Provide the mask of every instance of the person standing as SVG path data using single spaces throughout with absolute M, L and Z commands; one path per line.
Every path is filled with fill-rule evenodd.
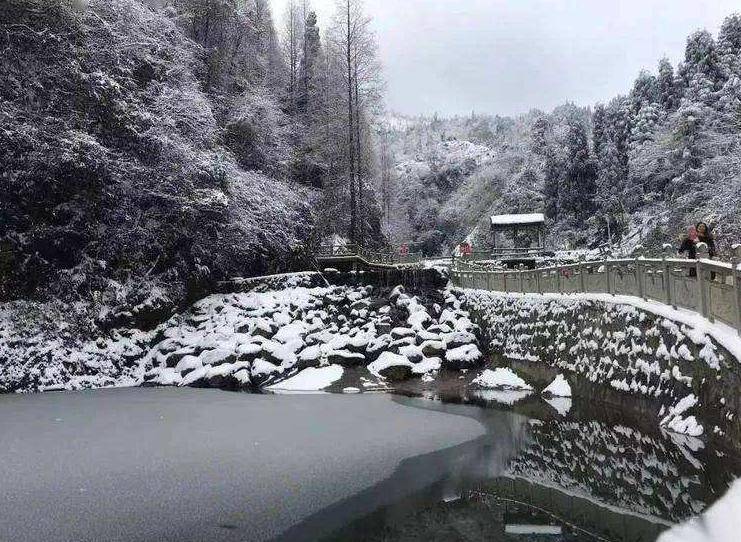
M 710 259 L 714 258 L 716 254 L 716 247 L 714 238 L 708 226 L 704 221 L 697 224 L 690 228 L 687 236 L 682 243 L 679 249 L 680 254 L 687 253 L 688 259 L 697 259 L 697 248 L 699 243 L 704 243 L 707 245 Z M 695 268 L 690 268 L 689 277 L 696 277 L 697 275 Z
M 710 259 L 713 259 L 716 255 L 716 247 L 714 237 L 708 225 L 703 222 L 699 222 L 696 227 L 698 242 L 703 242 L 707 244 Z
M 692 226 L 689 230 L 687 235 L 682 242 L 678 251 L 681 255 L 686 253 L 689 259 L 696 259 L 698 238 L 697 230 L 695 226 Z

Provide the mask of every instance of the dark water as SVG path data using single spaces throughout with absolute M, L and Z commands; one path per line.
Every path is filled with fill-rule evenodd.
M 660 432 L 638 415 L 633 419 L 589 405 L 548 404 L 534 396 L 511 407 L 500 404 L 508 398 L 487 396 L 455 398 L 398 398 L 402 404 L 475 418 L 487 428 L 487 435 L 470 444 L 404 462 L 394 476 L 379 486 L 317 514 L 282 537 L 286 540 L 303 539 L 388 541 L 573 540 L 652 541 L 672 525 L 697 515 L 724 493 L 731 481 L 741 473 L 737 456 L 708 448 L 701 440 Z M 404 494 L 403 488 L 434 472 L 438 479 L 422 490 L 374 508 L 374 503 L 388 500 L 390 495 Z M 364 509 L 375 511 L 341 525 L 331 525 Z

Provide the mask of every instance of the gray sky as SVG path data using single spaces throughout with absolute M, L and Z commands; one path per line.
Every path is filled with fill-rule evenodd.
M 407 114 L 466 114 L 472 112 L 503 114 L 523 113 L 534 107 L 548 110 L 566 101 L 589 105 L 628 91 L 639 71 L 644 68 L 653 70 L 662 56 L 668 56 L 674 65 L 682 58 L 686 37 L 695 29 L 706 28 L 716 35 L 724 17 L 741 8 L 738 0 L 366 0 L 366 10 L 373 18 L 388 87 L 387 100 L 388 109 Z M 327 20 L 333 12 L 335 0 L 311 0 L 321 20 Z M 277 21 L 283 13 L 286 0 L 272 0 Z

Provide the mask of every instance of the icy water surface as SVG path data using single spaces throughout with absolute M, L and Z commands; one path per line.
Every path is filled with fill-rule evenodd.
M 445 473 L 441 480 L 420 491 L 337 529 L 323 540 L 415 541 L 551 540 L 652 541 L 672 525 L 697 515 L 724 493 L 732 480 L 741 474 L 738 456 L 707 448 L 700 440 L 654 431 L 650 423 L 643 424 L 639 413 L 635 419 L 588 404 L 576 406 L 566 399 L 547 402 L 537 396 L 528 398 L 504 392 L 484 392 L 457 398 L 399 399 L 406 405 L 474 417 L 487 428 L 487 435 L 435 465 L 432 458 L 418 458 L 399 469 L 393 478 L 374 490 L 382 492 L 415 477 L 425 463 Z M 324 524 L 333 513 L 332 508 L 312 518 L 315 524 Z M 310 521 L 285 537 L 311 529 Z M 356 496 L 355 501 L 372 498 L 371 494 Z M 339 506 L 353 506 L 351 501 Z
M 142 541 L 147 540 L 207 541 L 216 540 L 654 540 L 667 526 L 697 514 L 720 496 L 739 469 L 737 460 L 705 447 L 701 441 L 657 433 L 651 423 L 576 405 L 548 404 L 538 397 L 523 398 L 487 393 L 449 398 L 413 398 L 381 394 L 337 395 L 259 396 L 206 390 L 136 389 L 0 398 L 0 540 Z

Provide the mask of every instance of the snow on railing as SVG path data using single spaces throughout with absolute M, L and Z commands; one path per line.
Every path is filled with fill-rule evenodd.
M 578 263 L 526 270 L 523 264 L 514 270 L 486 270 L 474 262 L 456 259 L 451 272 L 451 280 L 457 287 L 482 289 L 510 293 L 559 293 L 563 294 L 594 293 L 634 296 L 697 312 L 712 322 L 719 321 L 741 331 L 741 245 L 734 245 L 732 263 L 727 263 L 710 260 L 706 244 L 702 243 L 698 245 L 698 260 L 670 258 L 670 247 L 666 247 L 662 258 L 645 258 L 639 250 L 634 258 L 586 261 L 582 258 Z

